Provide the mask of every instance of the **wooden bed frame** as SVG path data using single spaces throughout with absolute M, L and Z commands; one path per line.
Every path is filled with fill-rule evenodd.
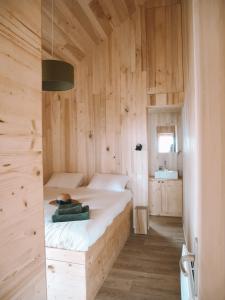
M 69 299 L 80 300 L 91 300 L 95 299 L 96 295 L 107 276 L 112 266 L 124 245 L 130 233 L 131 225 L 131 215 L 132 205 L 130 200 L 125 209 L 114 219 L 112 224 L 108 227 L 103 235 L 90 247 L 88 251 L 84 252 L 51 248 L 46 247 L 46 258 L 47 280 L 48 300 L 65 300 Z

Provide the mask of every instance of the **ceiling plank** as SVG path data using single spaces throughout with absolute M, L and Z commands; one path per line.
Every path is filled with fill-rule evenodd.
M 56 57 L 62 59 L 63 59 L 69 62 L 74 61 L 80 61 L 85 55 L 85 51 L 80 47 L 77 44 L 73 39 L 72 41 L 70 37 L 67 33 L 66 30 L 67 29 L 62 26 L 61 26 L 60 22 L 54 22 L 54 27 L 53 48 L 54 56 L 52 57 Z M 50 56 L 51 55 L 52 49 L 52 40 L 51 21 L 51 17 L 44 12 L 42 10 L 42 47 L 47 54 L 48 52 Z M 77 50 L 71 53 L 67 53 L 69 52 L 64 50 L 65 46 L 69 43 Z
M 125 20 L 128 16 L 129 15 L 127 6 L 126 5 L 123 0 L 112 0 L 112 2 L 116 10 L 121 23 L 125 21 Z
M 64 60 L 74 64 L 78 63 L 85 57 L 91 55 L 96 45 L 107 39 L 113 30 L 113 29 L 117 27 L 136 10 L 138 0 L 54 0 L 54 54 L 55 58 Z M 43 58 L 51 58 L 52 23 L 52 0 L 42 0 L 42 48 Z M 168 1 L 174 1 L 176 0 L 166 0 Z M 161 1 L 167 1 L 165 0 L 158 0 Z
M 105 14 L 103 9 L 101 5 L 100 4 L 99 0 L 92 0 L 89 4 L 89 5 L 91 9 L 95 15 L 98 21 L 102 27 L 105 33 L 109 36 L 111 33 L 113 29 L 111 24 L 110 21 L 110 16 L 108 16 Z
M 85 55 L 80 49 L 75 46 L 72 45 L 72 43 L 70 44 L 65 43 L 59 47 L 55 47 L 54 50 L 53 56 L 52 58 L 51 50 L 51 44 L 50 42 L 45 40 L 46 41 L 42 41 L 42 58 L 45 59 L 50 59 L 54 58 L 55 59 L 63 60 L 70 63 L 74 65 L 75 64 L 80 62 L 85 56 Z
M 108 17 L 113 28 L 119 26 L 121 23 L 118 15 L 114 5 L 113 4 L 111 0 L 99 0 L 100 3 L 105 13 Z
M 85 13 L 87 16 L 100 37 L 102 42 L 104 40 L 108 37 L 107 36 L 105 32 L 97 19 L 94 13 L 91 9 L 89 5 L 90 0 L 77 0 L 77 1 L 83 9 L 85 12 Z
M 59 48 L 61 49 L 56 49 L 56 52 L 54 52 L 54 59 L 59 60 L 63 60 L 73 65 L 80 63 L 81 59 L 78 59 L 74 54 L 72 51 L 66 51 L 68 50 L 63 48 L 63 49 Z M 47 44 L 44 44 L 42 47 L 42 59 L 52 59 L 51 51 L 51 47 Z
M 134 0 L 124 0 L 128 10 L 130 16 L 136 11 L 136 7 L 135 2 Z
M 86 31 L 93 41 L 97 44 L 101 41 L 101 37 L 95 29 L 85 12 L 81 5 L 80 4 L 77 0 L 64 0 L 65 3 L 68 7 L 72 13 Z
M 82 60 L 86 55 L 90 54 L 95 44 L 94 42 L 76 18 L 68 5 L 67 0 L 54 0 L 54 34 L 53 32 L 54 51 L 55 55 L 69 62 L 73 61 L 73 65 L 78 61 Z M 46 56 L 46 53 L 51 53 L 52 27 L 52 11 L 51 0 L 42 0 L 42 45 L 44 50 L 42 54 Z
M 55 0 L 56 16 L 58 16 L 58 22 L 60 22 L 60 26 L 64 28 L 65 34 L 69 35 L 70 39 L 75 42 L 76 42 L 77 46 L 85 50 L 84 52 L 88 52 L 95 44 L 89 35 L 74 15 L 71 10 L 69 6 L 68 8 L 67 0 Z

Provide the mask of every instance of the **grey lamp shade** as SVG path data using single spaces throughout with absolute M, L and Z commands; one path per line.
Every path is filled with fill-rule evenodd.
M 55 60 L 42 60 L 42 90 L 45 91 L 63 91 L 71 89 L 74 87 L 74 67 L 70 64 L 63 61 Z

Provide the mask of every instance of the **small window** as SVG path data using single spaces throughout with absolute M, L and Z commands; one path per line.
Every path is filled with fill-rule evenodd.
M 165 153 L 174 152 L 175 150 L 175 143 L 174 134 L 172 133 L 160 133 L 158 136 L 158 152 L 161 153 Z
M 169 126 L 157 126 L 157 135 L 158 149 L 158 153 L 165 153 L 176 152 L 176 146 L 177 148 L 176 141 L 176 128 L 173 124 L 171 127 L 171 125 Z

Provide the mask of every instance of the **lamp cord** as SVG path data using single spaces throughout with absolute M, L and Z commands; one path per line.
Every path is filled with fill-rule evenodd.
M 51 23 L 52 27 L 52 38 L 51 53 L 53 59 L 54 49 L 54 45 L 53 47 L 54 41 L 53 43 L 54 37 L 54 0 L 52 0 L 52 25 Z

